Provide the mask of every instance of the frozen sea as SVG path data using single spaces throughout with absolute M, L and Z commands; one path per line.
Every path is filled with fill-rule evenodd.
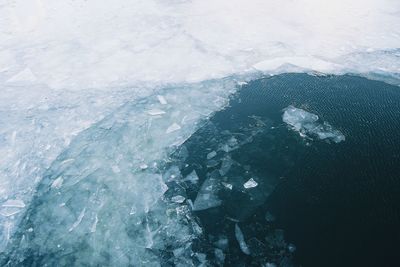
M 399 183 L 398 89 L 400 82 L 400 3 L 396 0 L 315 1 L 208 0 L 198 1 L 172 0 L 98 1 L 2 0 L 0 6 L 0 263 L 10 266 L 258 266 L 395 265 L 394 256 L 399 243 Z

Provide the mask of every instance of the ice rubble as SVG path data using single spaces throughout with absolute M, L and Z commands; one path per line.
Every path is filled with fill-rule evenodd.
M 227 89 L 222 85 L 217 91 L 197 87 L 209 95 L 199 93 L 194 90 L 161 92 L 162 85 L 204 80 L 260 70 L 267 73 L 313 70 L 329 72 L 377 73 L 398 76 L 400 68 L 398 51 L 400 34 L 399 2 L 395 0 L 355 0 L 350 3 L 344 0 L 325 2 L 313 0 L 290 1 L 234 0 L 177 1 L 137 0 L 129 2 L 121 0 L 111 2 L 103 0 L 91 1 L 7 0 L 0 5 L 0 54 L 0 205 L 9 200 L 18 199 L 28 205 L 35 187 L 42 178 L 44 171 L 80 132 L 101 120 L 121 105 L 155 93 L 159 111 L 154 113 L 154 106 L 145 107 L 152 112 L 155 121 L 167 105 L 181 101 L 191 101 L 195 103 L 204 98 L 206 102 L 197 109 L 198 114 L 189 113 L 178 121 L 169 121 L 169 125 L 159 130 L 173 135 L 182 132 L 188 134 L 186 126 L 218 109 L 222 104 L 214 100 Z M 7 240 L 24 207 L 3 207 L 14 211 L 3 211 L 8 217 L 0 216 L 0 251 L 4 249 Z M 52 184 L 54 189 L 62 188 L 68 180 L 64 177 L 56 177 Z M 143 171 L 152 168 L 142 161 L 139 167 Z M 123 172 L 123 168 L 112 167 L 114 174 Z M 149 119 L 148 124 L 150 128 L 158 124 Z M 194 98 L 189 100 L 185 94 L 192 94 Z M 225 145 L 225 151 L 236 147 Z M 181 102 L 184 111 L 188 102 Z M 172 125 L 175 132 L 167 131 Z M 64 164 L 71 165 L 68 158 Z
M 235 88 L 235 81 L 228 79 L 215 82 L 211 81 L 168 89 L 163 92 L 168 104 L 161 104 L 156 95 L 126 103 L 104 119 L 85 130 L 76 137 L 51 165 L 40 182 L 34 201 L 30 205 L 14 240 L 16 245 L 22 237 L 26 245 L 16 249 L 11 246 L 8 252 L 12 260 L 24 259 L 27 248 L 38 245 L 43 254 L 51 253 L 52 261 L 64 260 L 64 253 L 69 253 L 73 250 L 75 256 L 80 255 L 79 264 L 105 260 L 101 255 L 106 254 L 111 265 L 125 265 L 139 259 L 157 262 L 161 259 L 153 252 L 146 259 L 148 253 L 141 248 L 145 247 L 154 250 L 161 250 L 170 243 L 154 241 L 158 238 L 169 239 L 166 235 L 174 234 L 174 246 L 185 247 L 185 254 L 190 248 L 190 242 L 195 236 L 182 220 L 190 215 L 183 210 L 185 197 L 176 195 L 171 202 L 165 202 L 162 197 L 167 189 L 167 184 L 173 182 L 179 177 L 179 170 L 170 169 L 163 177 L 158 162 L 167 157 L 170 149 L 187 139 L 204 116 L 204 110 L 212 110 L 222 108 L 228 101 L 227 97 Z M 147 110 L 159 108 L 160 104 L 165 112 L 162 117 L 149 114 Z M 169 133 L 165 132 L 174 121 L 179 121 L 181 127 Z M 18 218 L 7 219 L 10 215 L 3 221 L 10 231 L 10 223 L 16 223 Z M 79 249 L 74 246 L 83 240 L 87 246 Z M 198 179 L 194 172 L 188 179 L 193 183 Z M 21 202 L 8 200 L 5 204 L 10 203 L 21 207 Z M 217 106 L 213 99 L 217 95 L 226 102 L 219 101 Z M 93 251 L 95 259 L 85 257 L 89 251 Z M 2 235 L 3 242 L 7 242 L 10 235 Z M 26 236 L 27 229 L 32 229 L 32 236 Z M 35 254 L 35 262 L 44 255 Z M 53 225 L 64 225 L 54 229 Z M 182 92 L 188 93 L 181 97 Z M 180 231 L 179 235 L 173 232 Z
M 308 112 L 302 109 L 297 108 L 293 106 L 288 106 L 284 111 L 282 118 L 284 122 L 290 126 L 293 130 L 299 132 L 300 136 L 314 137 L 314 136 L 322 140 L 326 140 L 331 141 L 337 143 L 341 142 L 345 140 L 345 136 L 338 130 L 334 129 L 328 122 L 321 122 L 318 115 Z

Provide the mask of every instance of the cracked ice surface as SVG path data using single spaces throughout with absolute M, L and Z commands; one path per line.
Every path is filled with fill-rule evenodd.
M 162 160 L 167 158 L 170 149 L 186 140 L 198 125 L 204 111 L 222 108 L 213 101 L 216 95 L 226 98 L 234 88 L 234 82 L 227 80 L 223 82 L 211 82 L 168 89 L 163 92 L 168 104 L 164 105 L 165 113 L 158 118 L 145 112 L 150 108 L 157 108 L 161 105 L 155 95 L 136 101 L 126 103 L 101 121 L 93 125 L 78 135 L 51 165 L 40 182 L 33 200 L 17 231 L 7 254 L 12 265 L 19 261 L 34 262 L 39 265 L 46 264 L 106 265 L 115 266 L 158 264 L 169 257 L 159 253 L 173 249 L 183 251 L 170 260 L 176 264 L 183 263 L 190 264 L 190 244 L 198 235 L 191 225 L 189 209 L 182 196 L 174 197 L 171 202 L 162 197 L 176 175 L 168 175 L 163 179 Z M 182 127 L 169 133 L 159 130 L 169 128 L 172 121 L 179 121 Z M 20 206 L 22 202 L 8 200 L 9 204 Z M 147 169 L 142 168 L 143 163 L 149 165 Z
M 377 73 L 397 78 L 400 71 L 399 49 L 400 45 L 400 3 L 396 0 L 317 1 L 313 0 L 288 1 L 242 0 L 205 0 L 201 1 L 165 0 L 106 1 L 102 0 L 55 1 L 47 0 L 5 0 L 0 3 L 0 211 L 0 251 L 4 249 L 17 221 L 28 206 L 36 186 L 42 179 L 45 170 L 56 163 L 51 164 L 64 149 L 71 151 L 70 144 L 84 130 L 89 128 L 117 110 L 122 104 L 135 106 L 139 98 L 150 97 L 160 106 L 144 106 L 144 110 L 132 109 L 131 118 L 141 117 L 134 112 L 141 112 L 152 118 L 148 123 L 150 128 L 155 127 L 168 138 L 182 133 L 188 134 L 196 128 L 186 126 L 223 106 L 218 99 L 229 86 L 221 86 L 214 90 L 202 86 L 162 93 L 160 88 L 173 84 L 202 81 L 234 74 L 261 71 L 268 73 L 313 70 L 334 73 L 351 72 L 364 74 Z M 182 105 L 174 113 L 187 112 L 187 117 L 172 120 L 165 107 L 174 103 Z M 61 190 L 69 183 L 66 177 L 54 177 L 50 188 Z M 126 171 L 116 163 L 110 167 L 113 175 L 121 175 Z M 146 171 L 152 167 L 143 161 L 138 168 Z M 8 200 L 26 205 L 7 207 Z M 89 207 L 82 218 L 82 225 L 91 213 Z M 66 159 L 64 165 L 73 166 L 72 159 Z M 187 104 L 196 104 L 203 98 L 196 110 Z M 165 125 L 152 124 L 165 118 Z M 79 216 L 82 208 L 76 211 L 74 223 Z M 90 143 L 93 139 L 78 137 Z M 188 99 L 186 94 L 193 94 L 194 98 Z M 178 144 L 184 139 L 179 139 L 174 142 Z M 196 92 L 195 88 L 205 93 Z

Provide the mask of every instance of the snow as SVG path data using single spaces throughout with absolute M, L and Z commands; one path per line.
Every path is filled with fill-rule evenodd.
M 56 193 L 71 197 L 73 186 L 80 186 L 89 174 L 82 164 L 89 158 L 93 168 L 105 165 L 99 183 L 104 183 L 116 192 L 132 179 L 137 187 L 131 190 L 147 190 L 146 184 L 137 183 L 143 177 L 159 182 L 158 177 L 146 174 L 153 162 L 165 158 L 165 149 L 181 144 L 199 127 L 200 121 L 226 105 L 229 95 L 235 91 L 236 78 L 257 73 L 274 74 L 290 71 L 316 71 L 332 73 L 356 73 L 364 75 L 378 73 L 382 79 L 387 76 L 398 79 L 400 71 L 400 3 L 396 0 L 319 1 L 315 0 L 284 1 L 244 0 L 163 1 L 157 0 L 110 1 L 100 0 L 55 1 L 47 0 L 5 0 L 0 6 L 0 203 L 0 251 L 4 250 L 16 225 L 29 204 L 38 185 L 44 183 L 46 170 L 70 171 L 69 176 L 54 175 L 46 186 Z M 88 206 L 81 223 L 73 229 L 75 234 L 82 227 L 86 226 L 100 236 L 104 233 L 95 207 Z M 322 139 L 344 141 L 343 137 L 328 124 L 318 124 L 320 131 L 312 133 Z M 141 195 L 146 211 L 162 194 L 163 188 L 159 190 L 152 195 Z M 83 203 L 73 207 L 69 218 L 79 219 Z M 67 203 L 61 200 L 49 208 L 62 212 Z M 122 265 L 127 258 L 121 251 L 114 251 L 121 261 L 110 265 Z M 138 165 L 142 174 L 124 175 L 127 169 L 135 169 Z M 111 210 L 126 203 L 120 199 L 107 207 Z M 237 146 L 234 139 L 222 150 L 231 151 Z M 227 161 L 221 168 L 221 175 L 227 172 L 231 163 Z M 215 206 L 219 203 L 212 190 L 210 196 Z M 208 207 L 201 204 L 202 194 L 195 208 Z M 301 121 L 300 131 L 310 132 Z M 136 151 L 135 155 L 124 150 L 124 146 Z M 120 217 L 109 218 L 117 223 Z M 113 180 L 106 180 L 108 173 Z M 94 188 L 100 185 L 93 181 Z M 86 192 L 83 185 L 80 192 Z M 70 153 L 70 157 L 61 156 Z

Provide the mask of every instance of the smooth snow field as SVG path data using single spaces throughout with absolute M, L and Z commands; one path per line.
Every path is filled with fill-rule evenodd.
M 313 0 L 229 0 L 77 0 L 61 1 L 39 0 L 0 0 L 0 264 L 8 266 L 224 266 L 309 266 L 308 254 L 302 254 L 301 244 L 310 246 L 293 233 L 284 216 L 277 211 L 263 210 L 264 222 L 251 221 L 269 228 L 255 231 L 274 240 L 267 254 L 261 238 L 251 239 L 247 223 L 279 188 L 280 180 L 271 170 L 266 171 L 264 180 L 248 174 L 251 170 L 232 156 L 239 149 L 243 155 L 253 156 L 244 149 L 269 127 L 281 128 L 295 140 L 310 147 L 322 144 L 333 150 L 352 143 L 352 131 L 336 122 L 333 114 L 353 111 L 353 107 L 370 108 L 388 127 L 382 140 L 374 139 L 369 142 L 378 147 L 383 143 L 398 149 L 398 130 L 395 126 L 398 98 L 395 92 L 400 84 L 400 2 L 396 0 L 317 1 Z M 330 88 L 330 96 L 335 94 L 333 85 L 322 82 L 331 77 L 355 77 L 357 86 L 331 78 L 340 85 L 336 101 L 350 106 L 327 110 L 319 110 L 307 99 L 276 94 L 276 98 L 291 99 L 275 110 L 279 116 L 249 114 L 253 121 L 245 127 L 240 122 L 227 120 L 238 133 L 228 135 L 226 127 L 198 138 L 222 112 L 232 107 L 241 92 L 262 81 L 274 88 L 274 78 L 291 79 L 283 73 L 303 73 L 289 86 L 303 88 L 305 94 L 314 90 L 301 87 L 313 78 Z M 236 199 L 238 210 L 235 216 L 219 209 L 227 204 L 221 192 L 235 191 L 240 184 L 244 197 Z M 369 137 L 371 132 L 385 130 L 374 127 L 377 119 L 367 114 L 354 117 Z M 226 228 L 216 227 L 212 234 L 206 220 L 214 222 L 210 211 L 225 216 Z M 205 156 L 192 163 L 186 162 L 193 152 L 183 147 L 197 139 L 196 150 L 201 149 Z M 236 167 L 247 174 L 234 182 L 229 181 L 229 172 Z M 354 100 L 340 93 L 343 88 L 354 89 Z M 399 211 L 396 206 L 382 218 L 393 216 Z M 383 188 L 399 192 L 398 183 Z M 195 169 L 200 165 L 213 171 L 205 173 Z M 388 162 L 397 163 L 399 155 L 394 153 Z M 288 240 L 283 232 L 292 233 L 293 240 Z M 211 139 L 215 148 L 204 145 Z M 281 219 L 281 226 L 270 226 Z M 294 158 L 282 156 L 290 163 Z M 254 203 L 246 204 L 249 196 Z M 256 104 L 267 109 L 267 104 Z

